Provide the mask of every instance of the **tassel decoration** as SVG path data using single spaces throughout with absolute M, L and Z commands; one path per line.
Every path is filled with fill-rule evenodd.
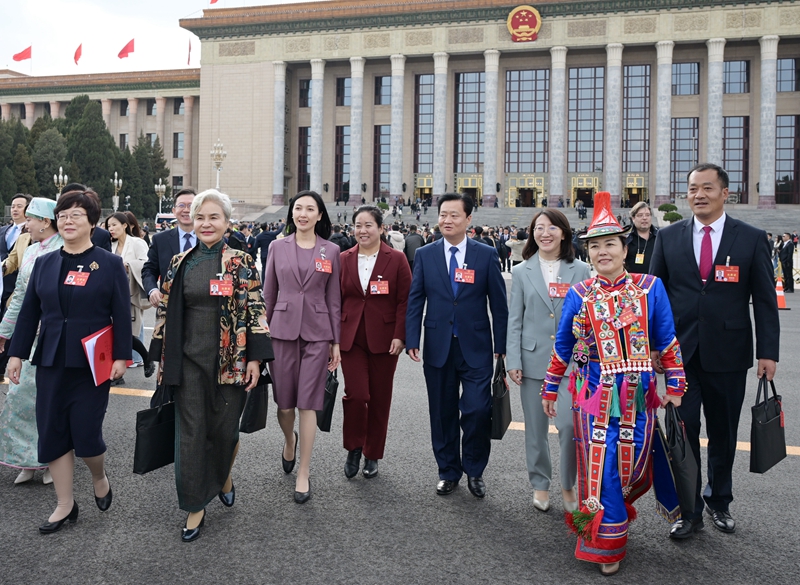
M 596 389 L 593 395 L 587 400 L 583 403 L 582 409 L 586 412 L 596 417 L 600 417 L 600 404 L 601 398 L 602 384 L 599 384 Z
M 641 413 L 646 412 L 646 404 L 645 395 L 641 378 L 639 379 L 636 390 L 636 410 Z
M 570 393 L 570 395 L 574 397 L 577 391 L 576 382 L 577 377 L 577 373 L 574 369 L 570 375 L 569 379 L 568 390 Z
M 620 405 L 620 400 L 616 383 L 615 383 L 611 390 L 611 402 L 609 412 L 609 417 L 621 418 Z
M 637 519 L 638 515 L 636 508 L 631 504 L 626 501 L 625 504 L 626 511 L 628 518 L 628 522 L 631 523 Z
M 655 377 L 650 377 L 650 383 L 647 395 L 646 405 L 648 410 L 654 410 L 659 408 L 661 404 L 661 400 L 658 394 L 656 385 L 655 381 Z
M 627 378 L 624 378 L 621 386 L 619 396 L 620 404 L 620 408 L 627 411 L 628 397 L 628 393 L 629 383 Z

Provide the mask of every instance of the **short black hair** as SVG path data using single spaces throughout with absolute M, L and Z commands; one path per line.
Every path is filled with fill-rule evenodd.
M 339 224 L 335 224 L 332 229 L 334 233 L 339 233 L 341 230 L 341 228 Z
M 483 228 L 480 226 L 475 226 L 474 231 L 477 236 L 481 236 L 483 233 Z
M 472 214 L 474 203 L 471 197 L 467 195 L 458 193 L 448 193 L 439 197 L 437 204 L 438 211 L 441 211 L 441 207 L 444 202 L 453 201 L 461 201 L 465 212 L 468 217 Z
M 196 196 L 197 194 L 195 189 L 191 187 L 184 187 L 175 194 L 174 199 L 182 195 L 191 195 Z
M 54 216 L 57 217 L 60 212 L 75 207 L 81 207 L 86 211 L 88 222 L 95 227 L 101 216 L 101 204 L 98 195 L 92 190 L 86 189 L 84 190 L 76 190 L 65 193 L 60 196 L 54 210 Z
M 729 178 L 728 174 L 721 166 L 711 163 L 699 163 L 692 168 L 687 174 L 687 184 L 692 173 L 697 172 L 701 172 L 707 170 L 712 170 L 716 171 L 721 184 L 722 188 L 729 188 Z
M 372 217 L 378 228 L 382 227 L 383 223 L 383 215 L 381 210 L 377 207 L 373 205 L 361 205 L 356 211 L 353 217 L 355 221 L 361 213 L 369 213 Z
M 30 195 L 22 193 L 17 193 L 11 198 L 11 202 L 12 204 L 14 200 L 21 198 L 25 199 L 26 203 L 25 206 L 26 210 L 32 199 Z

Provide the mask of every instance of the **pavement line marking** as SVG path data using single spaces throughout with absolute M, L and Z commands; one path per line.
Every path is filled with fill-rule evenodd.
M 113 394 L 129 396 L 148 397 L 152 397 L 155 391 L 149 390 L 138 389 L 119 387 L 114 387 L 110 389 L 110 394 Z

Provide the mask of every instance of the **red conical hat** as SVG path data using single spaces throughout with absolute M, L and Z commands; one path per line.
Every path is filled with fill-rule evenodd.
M 579 237 L 582 239 L 588 239 L 596 237 L 619 235 L 626 235 L 631 231 L 631 226 L 626 227 L 622 227 L 614 215 L 611 207 L 610 196 L 610 192 L 597 192 L 594 197 L 594 214 L 591 223 L 587 229 L 587 233 Z

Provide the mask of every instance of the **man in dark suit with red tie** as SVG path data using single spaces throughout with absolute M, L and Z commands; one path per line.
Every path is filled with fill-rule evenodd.
M 757 375 L 772 380 L 778 359 L 780 325 L 773 282 L 773 270 L 765 232 L 724 214 L 724 203 L 728 195 L 728 174 L 720 167 L 707 162 L 693 167 L 688 176 L 688 202 L 695 216 L 659 230 L 650 267 L 651 273 L 661 278 L 667 290 L 674 315 L 676 333 L 684 358 L 687 387 L 679 412 L 685 424 L 689 442 L 696 459 L 700 463 L 701 406 L 704 413 L 708 438 L 707 484 L 701 494 L 701 474 L 698 474 L 694 511 L 682 510 L 682 519 L 673 525 L 669 536 L 674 539 L 690 538 L 704 526 L 702 515 L 704 507 L 718 530 L 727 533 L 735 532 L 735 523 L 729 511 L 732 495 L 732 470 L 736 449 L 738 425 L 744 398 L 747 370 L 753 365 L 753 334 L 750 313 L 751 299 L 755 324 Z

